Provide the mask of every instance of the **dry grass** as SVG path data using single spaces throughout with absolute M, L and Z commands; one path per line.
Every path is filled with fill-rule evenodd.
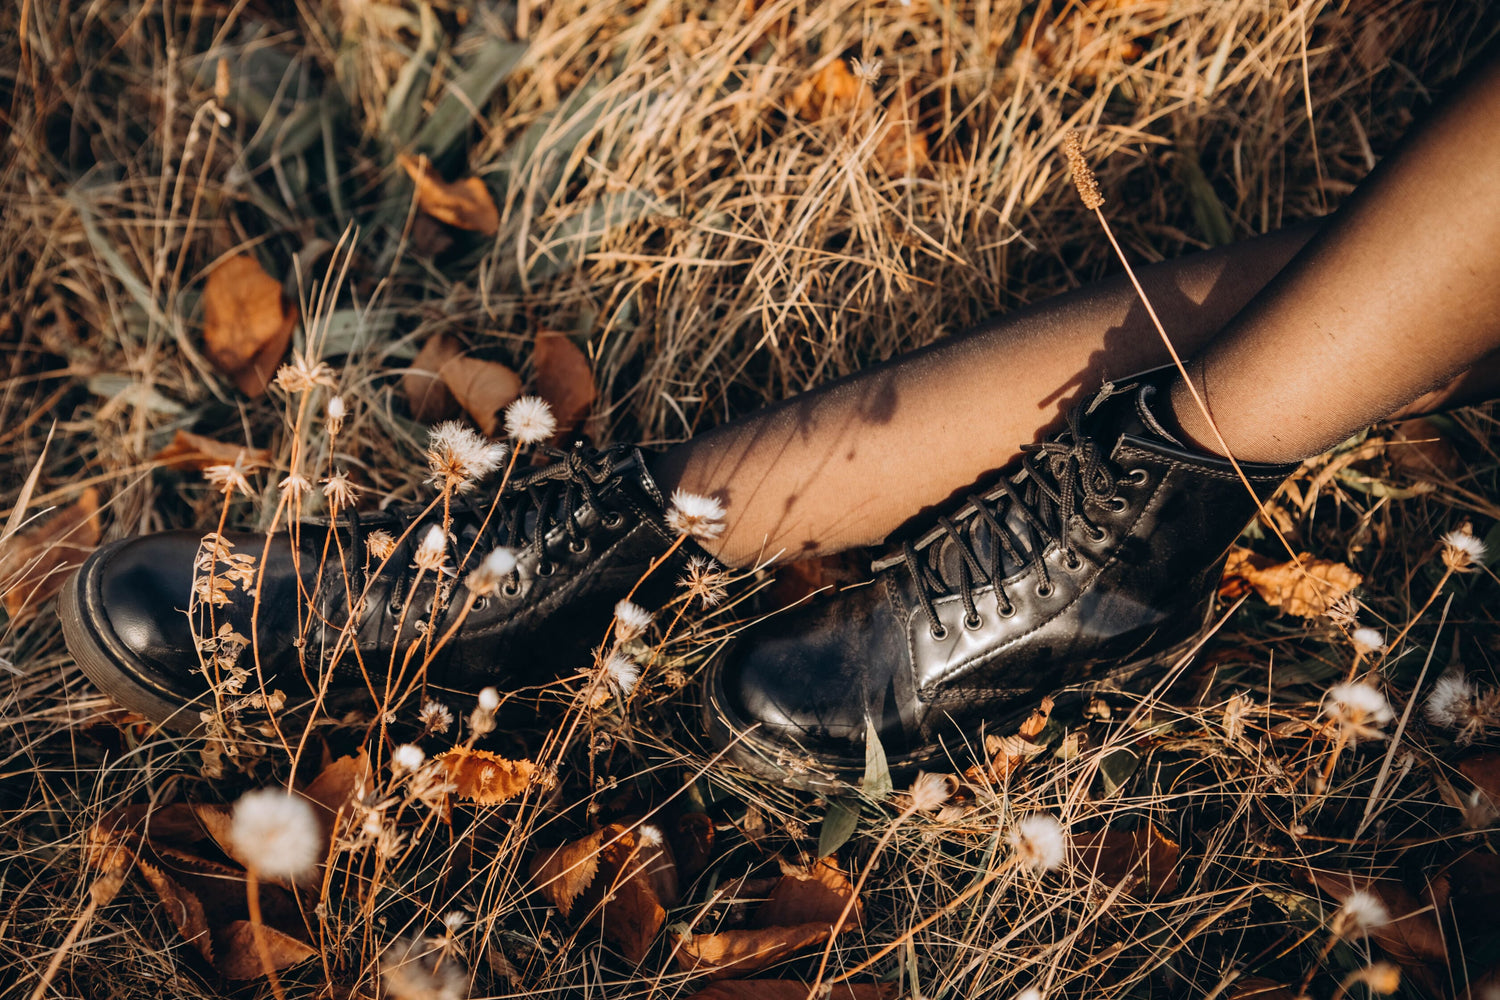
M 183 427 L 326 467 L 331 444 L 275 394 L 249 402 L 203 360 L 199 292 L 214 261 L 249 248 L 326 324 L 324 345 L 354 412 L 336 448 L 373 500 L 421 498 L 423 429 L 409 419 L 395 383 L 420 343 L 440 328 L 521 367 L 535 329 L 567 330 L 587 344 L 601 391 L 595 436 L 661 445 L 1114 269 L 1113 256 L 1067 181 L 1059 147 L 1066 128 L 1086 129 L 1115 230 L 1133 260 L 1158 259 L 1320 215 L 1345 195 L 1496 28 L 1485 2 L 1043 4 L 656 2 L 409 6 L 350 0 L 345 4 L 9 5 L 0 14 L 0 105 L 5 116 L 0 330 L 10 348 L 0 399 L 1 502 L 8 514 L 39 461 L 32 513 L 101 486 L 110 536 L 217 521 L 222 498 L 197 477 L 156 469 L 148 459 Z M 1317 723 L 1323 690 L 1350 669 L 1351 647 L 1333 626 L 1280 617 L 1251 600 L 1235 612 L 1200 661 L 1170 690 L 1116 696 L 1113 719 L 1045 733 L 1049 752 L 967 810 L 900 823 L 869 882 L 865 931 L 841 940 L 828 967 L 835 974 L 921 927 L 871 971 L 915 997 L 1005 997 L 1034 984 L 1050 996 L 1231 996 L 1237 976 L 1261 974 L 1324 996 L 1381 950 L 1360 939 L 1331 944 L 1332 904 L 1309 883 L 1312 871 L 1395 876 L 1416 892 L 1464 854 L 1493 855 L 1494 812 L 1470 800 L 1453 764 L 1467 749 L 1414 713 L 1399 739 L 1344 747 Z M 638 968 L 549 908 L 526 879 L 529 854 L 610 817 L 691 802 L 720 823 L 720 853 L 668 919 L 703 931 L 735 918 L 712 894 L 725 880 L 815 856 L 824 817 L 851 807 L 755 782 L 710 763 L 680 688 L 727 610 L 682 629 L 627 712 L 594 713 L 559 765 L 557 790 L 502 809 L 459 807 L 453 841 L 477 859 L 459 879 L 449 838 L 427 837 L 381 877 L 320 913 L 325 955 L 283 977 L 291 996 L 373 995 L 381 950 L 466 905 L 479 914 L 457 937 L 476 969 L 474 996 L 688 997 L 664 940 Z M 205 780 L 195 744 L 110 723 L 109 704 L 81 679 L 48 608 L 9 620 L 0 634 L 0 843 L 0 996 L 28 997 L 89 898 L 83 835 L 105 809 L 128 802 L 222 801 L 288 773 L 274 741 L 222 781 Z M 1491 687 L 1496 642 L 1489 575 L 1443 576 L 1434 538 L 1468 516 L 1484 527 L 1497 518 L 1495 418 L 1475 409 L 1445 425 L 1465 459 L 1461 471 L 1426 477 L 1393 465 L 1388 447 L 1311 461 L 1299 484 L 1332 467 L 1313 504 L 1283 504 L 1294 541 L 1364 573 L 1366 616 L 1408 639 L 1380 662 L 1398 716 L 1455 663 Z M 223 991 L 136 880 L 81 928 L 52 985 L 53 996 L 214 996 Z M 1178 891 L 1153 897 L 1074 873 L 1036 877 L 1004 864 L 1014 816 L 1054 812 L 1076 833 L 1153 823 L 1182 845 Z M 501 211 L 495 239 L 439 229 L 414 214 L 397 151 L 427 152 L 446 174 L 484 177 Z M 1402 980 L 1406 996 L 1452 995 L 1496 963 L 1500 941 L 1472 921 L 1488 905 L 1451 880 L 1436 913 L 1450 961 Z M 810 123 L 792 111 L 795 88 L 830 59 L 883 60 L 876 105 Z M 901 92 L 909 93 L 932 163 L 912 176 L 893 175 L 875 153 Z M 866 801 L 844 859 L 858 871 L 900 806 Z M 273 476 L 259 497 L 232 505 L 232 523 L 264 527 L 277 507 Z M 490 68 L 494 92 L 470 109 L 465 68 Z M 523 970 L 512 984 L 482 959 L 494 947 Z M 521 730 L 499 749 L 534 755 L 543 733 Z

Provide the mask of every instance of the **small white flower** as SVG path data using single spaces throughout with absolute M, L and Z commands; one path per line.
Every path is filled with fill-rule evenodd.
M 478 699 L 478 707 L 482 710 L 488 713 L 493 713 L 498 710 L 500 699 L 497 689 L 493 687 L 485 687 L 479 692 Z
M 552 438 L 557 428 L 557 422 L 550 405 L 539 396 L 521 396 L 506 407 L 505 416 L 506 434 L 522 445 L 542 443 Z
M 469 995 L 469 972 L 462 963 L 449 955 L 446 943 L 435 939 L 415 937 L 396 941 L 380 958 L 381 991 L 392 1000 L 465 1000 Z
M 322 492 L 332 513 L 337 514 L 339 510 L 345 509 L 354 505 L 358 498 L 358 491 L 353 485 L 345 471 L 341 470 L 333 475 L 322 480 Z
M 1446 533 L 1441 539 L 1443 547 L 1442 556 L 1445 565 L 1457 572 L 1470 572 L 1482 565 L 1487 549 L 1486 545 L 1465 526 L 1463 528 Z
M 866 61 L 857 57 L 853 57 L 848 60 L 851 73 L 866 85 L 873 88 L 878 82 L 881 76 L 883 68 L 883 60 L 876 58 Z
M 919 772 L 910 787 L 909 794 L 913 809 L 928 812 L 941 808 L 953 793 L 948 777 L 941 774 Z
M 637 840 L 641 847 L 648 849 L 662 846 L 664 839 L 661 829 L 654 825 L 647 824 L 639 827 L 636 831 Z
M 331 436 L 337 436 L 341 431 L 346 415 L 346 405 L 341 395 L 334 395 L 327 401 L 326 410 L 327 426 Z
M 261 789 L 249 792 L 240 798 L 233 809 L 230 838 L 241 860 L 261 877 L 294 879 L 308 873 L 318 862 L 322 838 L 312 807 L 307 800 L 280 789 Z
M 1062 865 L 1066 854 L 1066 834 L 1063 827 L 1055 817 L 1045 814 L 1032 814 L 1017 821 L 1009 837 L 1011 843 L 1021 864 L 1037 871 L 1054 870 Z
M 615 632 L 617 640 L 622 643 L 630 642 L 644 634 L 653 621 L 652 614 L 642 607 L 626 599 L 621 599 L 614 608 Z
M 1350 738 L 1379 738 L 1383 735 L 1378 728 L 1392 721 L 1394 715 L 1386 698 L 1380 691 L 1368 684 L 1360 682 L 1344 682 L 1329 688 L 1323 711 L 1339 725 Z
M 1477 693 L 1475 686 L 1462 673 L 1446 673 L 1438 679 L 1424 707 L 1424 713 L 1431 723 L 1442 728 L 1459 729 L 1467 725 L 1473 713 L 1473 703 Z
M 452 726 L 454 719 L 453 713 L 446 705 L 433 699 L 428 699 L 422 704 L 418 717 L 419 721 L 427 731 L 435 733 L 446 733 Z
M 442 489 L 461 493 L 471 489 L 475 483 L 500 467 L 508 453 L 505 445 L 488 442 L 476 432 L 456 421 L 447 421 L 436 426 L 430 432 L 427 453 L 429 468 L 432 474 L 428 481 Z
M 622 696 L 627 695 L 633 690 L 640 677 L 640 667 L 633 660 L 619 652 L 612 652 L 605 660 L 601 667 L 603 679 L 609 687 Z
M 1372 893 L 1362 890 L 1351 893 L 1335 916 L 1333 924 L 1334 932 L 1341 936 L 1351 931 L 1362 932 L 1381 926 L 1389 922 L 1389 913 L 1382 901 Z
M 488 554 L 477 569 L 471 573 L 465 582 L 469 590 L 477 596 L 488 596 L 497 592 L 503 580 L 515 570 L 517 563 L 515 550 L 504 547 L 499 547 Z
M 289 502 L 297 502 L 308 492 L 312 489 L 312 485 L 308 479 L 300 473 L 294 472 L 282 479 L 278 484 L 278 490 L 284 494 Z
M 706 607 L 715 607 L 727 597 L 727 573 L 717 568 L 715 563 L 708 559 L 700 556 L 691 556 L 687 563 L 685 575 L 679 582 L 686 591 L 689 599 L 697 599 Z
M 1362 653 L 1368 653 L 1379 652 L 1385 648 L 1385 643 L 1383 635 L 1379 630 L 1368 626 L 1355 629 L 1351 635 L 1351 640 L 1355 647 Z
M 414 555 L 414 562 L 421 570 L 434 571 L 441 569 L 446 559 L 446 535 L 441 525 L 433 524 L 426 531 Z
M 451 934 L 458 931 L 468 923 L 468 914 L 461 910 L 452 910 L 445 914 L 442 921 L 446 930 Z
M 702 540 L 711 540 L 719 537 L 724 530 L 725 510 L 718 500 L 678 489 L 673 492 L 671 505 L 665 516 L 666 523 L 676 532 Z
M 237 456 L 233 464 L 220 464 L 208 466 L 204 470 L 205 477 L 214 487 L 227 496 L 237 492 L 245 496 L 251 495 L 252 491 L 245 473 L 248 471 L 244 461 L 245 454 L 243 449 Z
M 392 753 L 391 762 L 392 770 L 398 774 L 414 772 L 420 769 L 425 762 L 426 758 L 425 752 L 418 746 L 411 744 L 403 744 L 396 747 Z

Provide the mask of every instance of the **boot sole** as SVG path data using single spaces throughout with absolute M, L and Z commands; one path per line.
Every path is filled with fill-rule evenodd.
M 145 680 L 145 669 L 108 626 L 83 612 L 83 608 L 98 605 L 98 594 L 90 594 L 97 557 L 108 549 L 101 549 L 65 582 L 59 594 L 58 613 L 66 646 L 80 669 L 95 687 L 123 708 L 143 716 L 155 724 L 181 734 L 188 734 L 202 726 L 195 707 L 180 698 L 174 699 Z
M 823 795 L 859 795 L 866 765 L 861 746 L 860 756 L 807 753 L 797 746 L 759 737 L 754 726 L 736 724 L 721 684 L 722 671 L 714 670 L 705 686 L 703 715 L 706 733 L 715 745 L 725 750 L 726 759 L 760 779 Z M 1054 692 L 1039 692 L 1036 699 L 1016 706 L 990 721 L 999 731 L 1021 723 L 1039 704 L 1044 694 L 1049 694 L 1060 704 L 1078 701 L 1106 690 L 1108 685 L 1143 679 L 1174 663 L 1204 638 L 1207 627 L 1166 649 L 1119 666 L 1085 682 Z M 955 755 L 942 743 L 910 753 L 886 758 L 891 777 L 899 785 L 922 770 L 944 772 L 953 770 Z

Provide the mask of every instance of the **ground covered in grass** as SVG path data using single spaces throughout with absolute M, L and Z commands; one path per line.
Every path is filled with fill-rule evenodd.
M 488 702 L 472 691 L 374 727 L 346 717 L 291 735 L 221 712 L 207 739 L 181 737 L 120 712 L 82 677 L 63 646 L 51 595 L 69 567 L 97 541 L 174 526 L 265 528 L 286 517 L 288 475 L 345 468 L 365 507 L 430 499 L 427 425 L 453 415 L 500 436 L 498 411 L 518 390 L 538 391 L 593 440 L 665 444 L 1117 268 L 1058 151 L 1068 128 L 1081 129 L 1127 257 L 1158 260 L 1323 215 L 1339 202 L 1497 29 L 1488 3 L 1099 0 L 1044 4 L 747 0 L 94 4 L 25 1 L 0 11 L 0 112 L 4 117 L 0 410 L 0 585 L 6 609 L 0 644 L 0 997 L 813 997 L 1082 997 L 1493 996 L 1500 987 L 1496 629 L 1496 431 L 1488 408 L 1372 431 L 1307 464 L 1267 513 L 1294 548 L 1324 561 L 1293 571 L 1265 522 L 1251 527 L 1222 590 L 1222 625 L 1198 656 L 1156 683 L 1063 704 L 955 754 L 950 779 L 896 790 L 874 762 L 863 790 L 822 797 L 755 780 L 716 760 L 696 722 L 694 676 L 749 605 L 686 597 L 630 647 L 645 672 L 625 695 L 591 672 Z M 294 884 L 260 871 L 230 832 L 227 808 L 248 790 L 291 783 L 318 805 L 318 878 Z M 237 461 L 251 468 L 241 495 L 203 471 Z M 1312 571 L 1351 598 L 1336 605 L 1298 585 Z M 346 410 L 336 434 L 323 417 L 335 393 Z M 302 373 L 268 386 L 280 363 L 297 357 Z M 296 502 L 310 515 L 329 502 L 315 489 Z M 841 579 L 844 563 L 799 578 Z

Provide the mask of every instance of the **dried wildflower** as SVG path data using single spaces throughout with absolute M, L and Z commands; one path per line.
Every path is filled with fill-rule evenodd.
M 1473 684 L 1461 673 L 1448 673 L 1439 678 L 1424 707 L 1425 715 L 1431 723 L 1441 728 L 1454 729 L 1461 728 L 1472 714 L 1474 701 L 1477 691 Z
M 341 432 L 346 415 L 346 405 L 341 395 L 334 395 L 328 401 L 326 408 L 327 427 L 330 437 L 337 437 Z
M 724 529 L 725 510 L 718 500 L 678 489 L 673 492 L 671 505 L 665 514 L 666 523 L 676 532 L 702 540 L 711 540 L 719 537 Z
M 616 605 L 614 611 L 615 635 L 618 642 L 627 643 L 642 636 L 650 626 L 653 620 L 651 613 L 627 599 L 622 599 Z
M 601 678 L 610 689 L 623 697 L 632 691 L 639 680 L 641 672 L 638 664 L 627 656 L 618 652 L 612 652 L 605 659 L 600 669 Z
M 503 581 L 515 570 L 517 563 L 516 552 L 510 548 L 500 547 L 489 553 L 481 563 L 465 580 L 465 584 L 471 593 L 479 597 L 491 596 L 498 591 Z
M 1357 626 L 1358 601 L 1350 594 L 1345 593 L 1331 604 L 1324 613 L 1327 618 L 1336 626 L 1342 629 L 1353 628 Z
M 278 483 L 278 489 L 285 497 L 289 503 L 300 503 L 301 499 L 312 489 L 312 484 L 306 477 L 299 472 L 292 472 Z
M 382 957 L 380 963 L 381 984 L 385 994 L 394 1000 L 465 1000 L 468 995 L 468 973 L 462 965 L 448 955 L 444 942 L 423 938 L 399 939 Z
M 333 475 L 322 480 L 322 492 L 331 513 L 336 514 L 341 510 L 354 506 L 358 499 L 358 490 L 351 482 L 346 471 L 341 470 Z
M 479 709 L 489 713 L 493 713 L 497 711 L 500 703 L 499 695 L 497 689 L 493 687 L 485 687 L 480 692 L 477 700 Z
M 1037 871 L 1053 870 L 1061 866 L 1066 854 L 1066 834 L 1063 827 L 1055 817 L 1045 814 L 1032 814 L 1017 821 L 1009 836 L 1017 858 L 1022 865 Z
M 636 831 L 636 835 L 638 842 L 642 848 L 649 849 L 662 847 L 664 841 L 664 837 L 660 828 L 654 825 L 647 824 L 639 827 Z
M 551 406 L 539 396 L 521 396 L 505 407 L 505 432 L 519 444 L 525 445 L 542 443 L 552 438 L 558 426 Z
M 726 584 L 727 573 L 717 569 L 712 561 L 700 556 L 689 557 L 685 574 L 679 584 L 686 589 L 689 598 L 698 600 L 706 607 L 716 606 L 724 600 L 728 593 Z
M 1332 924 L 1332 931 L 1336 936 L 1343 937 L 1355 933 L 1362 933 L 1385 924 L 1389 922 L 1390 916 L 1383 902 L 1375 895 L 1367 891 L 1359 890 L 1350 894 L 1334 917 Z
M 297 394 L 309 391 L 317 386 L 333 387 L 335 383 L 333 370 L 325 363 L 320 361 L 314 363 L 306 352 L 294 352 L 292 362 L 281 366 L 275 378 L 276 385 L 290 394 Z
M 873 88 L 878 82 L 883 72 L 883 60 L 876 58 L 866 61 L 853 56 L 849 61 L 850 70 L 854 76 L 867 86 Z
M 1323 710 L 1339 727 L 1344 736 L 1353 741 L 1363 738 L 1384 738 L 1378 727 L 1390 722 L 1394 717 L 1386 697 L 1376 688 L 1362 682 L 1345 682 L 1336 685 L 1328 690 Z
M 1237 692 L 1226 704 L 1223 712 L 1222 723 L 1226 737 L 1230 743 L 1238 742 L 1244 734 L 1245 721 L 1253 707 L 1253 701 L 1246 692 Z
M 469 916 L 465 911 L 459 910 L 452 910 L 444 914 L 442 921 L 445 929 L 450 935 L 460 930 L 467 924 Z
M 240 798 L 233 809 L 230 838 L 241 859 L 258 875 L 271 878 L 296 878 L 307 874 L 317 863 L 322 838 L 311 806 L 307 800 L 280 789 L 262 789 L 249 792 Z
M 461 493 L 470 490 L 475 483 L 500 467 L 507 453 L 505 445 L 488 442 L 476 432 L 456 421 L 448 421 L 435 426 L 430 433 L 426 455 L 431 473 L 428 482 L 446 491 Z
M 446 733 L 452 726 L 454 719 L 452 711 L 445 705 L 433 699 L 427 699 L 422 705 L 418 714 L 418 720 L 427 732 L 434 733 Z
M 209 466 L 204 469 L 204 476 L 218 491 L 227 496 L 237 492 L 245 496 L 250 496 L 252 491 L 245 474 L 248 470 L 244 463 L 245 454 L 243 450 L 237 455 L 234 464 L 218 464 Z
M 947 801 L 952 793 L 948 777 L 941 774 L 919 772 L 909 789 L 912 810 L 928 812 L 941 808 Z
M 396 542 L 392 535 L 383 529 L 378 529 L 369 533 L 366 537 L 365 543 L 368 554 L 373 560 L 382 561 L 387 559 L 395 552 Z
M 1357 651 L 1363 654 L 1378 652 L 1385 648 L 1385 643 L 1383 635 L 1379 630 L 1371 627 L 1359 627 L 1353 631 L 1350 638 Z
M 416 771 L 420 769 L 426 760 L 425 752 L 418 746 L 411 744 L 403 744 L 396 747 L 392 752 L 391 765 L 393 772 L 399 775 Z
M 1473 572 L 1482 567 L 1487 548 L 1483 541 L 1473 535 L 1471 527 L 1466 523 L 1460 529 L 1449 532 L 1442 537 L 1442 559 L 1445 565 L 1455 572 Z
M 414 554 L 415 565 L 420 569 L 428 571 L 441 571 L 446 560 L 446 534 L 441 525 L 433 524 L 428 528 Z
M 1105 202 L 1099 187 L 1096 176 L 1083 155 L 1080 136 L 1077 131 L 1071 130 L 1063 138 L 1063 152 L 1068 162 L 1071 175 L 1081 200 L 1087 209 L 1096 210 Z
M 1354 979 L 1367 985 L 1373 994 L 1388 995 L 1394 993 L 1400 988 L 1401 974 L 1398 967 L 1388 962 L 1378 961 L 1362 969 L 1354 975 Z

